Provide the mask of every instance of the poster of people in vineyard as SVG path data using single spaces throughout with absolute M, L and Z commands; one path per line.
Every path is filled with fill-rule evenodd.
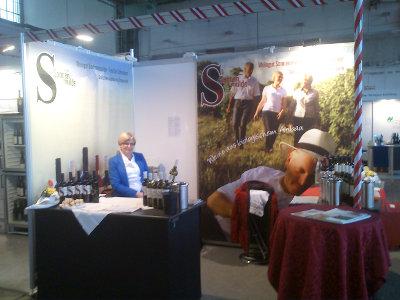
M 241 177 L 244 172 L 265 165 L 272 170 L 285 171 L 285 159 L 282 155 L 280 144 L 285 143 L 296 147 L 306 131 L 316 129 L 329 133 L 334 139 L 337 153 L 341 155 L 350 155 L 352 151 L 354 66 L 353 55 L 353 43 L 343 43 L 287 48 L 268 47 L 256 52 L 237 53 L 201 56 L 198 59 L 197 75 L 198 85 L 198 148 L 199 170 L 199 195 L 201 199 L 208 199 L 217 191 L 223 191 L 227 186 Z M 229 221 L 225 223 L 220 220 L 230 218 L 231 207 L 224 207 L 222 202 L 215 209 L 206 208 L 203 212 L 203 237 L 207 240 L 230 240 L 229 229 Z

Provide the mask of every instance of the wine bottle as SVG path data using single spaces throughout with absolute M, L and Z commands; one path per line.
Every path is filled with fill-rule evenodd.
M 153 188 L 153 207 L 157 209 L 159 209 L 160 203 L 160 186 L 161 182 L 160 175 L 159 173 L 155 173 L 155 182 Z
M 82 199 L 82 187 L 81 176 L 81 172 L 79 171 L 77 171 L 77 174 L 76 179 L 74 184 L 75 188 L 75 193 L 73 198 L 76 199 Z
M 96 203 L 100 202 L 99 201 L 99 190 L 98 179 L 98 175 L 96 171 L 93 171 L 91 183 L 91 202 Z
M 13 208 L 12 213 L 13 217 L 13 221 L 17 221 L 19 216 L 19 207 L 18 202 L 19 201 L 15 200 L 13 202 Z
M 19 89 L 18 93 L 17 104 L 18 113 L 22 115 L 23 113 L 23 98 L 21 97 L 21 93 Z
M 147 206 L 147 186 L 149 181 L 148 178 L 148 172 L 146 171 L 143 172 L 143 177 L 144 179 L 142 184 L 143 198 L 143 205 L 146 206 Z
M 100 174 L 100 166 L 99 155 L 96 155 L 95 158 L 95 168 L 97 180 L 97 189 L 99 194 L 102 193 L 103 187 L 102 178 Z
M 22 197 L 24 196 L 23 193 L 24 193 L 23 189 L 23 185 L 21 176 L 17 176 L 16 192 L 18 197 Z
M 64 173 L 62 173 L 61 172 L 59 181 L 58 182 L 57 180 L 56 189 L 59 195 L 60 199 L 60 203 L 65 199 L 66 193 L 66 188 L 64 178 Z
M 75 194 L 75 182 L 73 177 L 72 172 L 69 172 L 69 180 L 66 185 L 67 189 L 66 199 L 67 198 L 73 198 Z
M 151 172 L 148 173 L 148 178 L 149 180 L 147 186 L 147 206 L 152 207 L 153 207 L 153 188 L 154 182 L 153 173 Z
M 102 182 L 103 180 L 103 193 L 106 193 L 111 191 L 112 189 L 110 182 L 108 169 L 107 171 L 106 169 L 105 172 Z
M 24 144 L 23 133 L 23 127 L 21 123 L 18 133 L 18 145 L 22 145 Z
M 85 203 L 88 203 L 92 200 L 90 199 L 91 193 L 91 186 L 90 177 L 87 171 L 86 170 L 82 172 L 81 180 L 82 192 L 82 198 Z
M 21 169 L 25 169 L 25 158 L 24 151 L 25 150 L 21 149 L 20 158 L 20 162 L 19 160 L 20 167 Z
M 14 124 L 13 140 L 14 145 L 17 145 L 18 143 L 18 131 L 17 124 Z

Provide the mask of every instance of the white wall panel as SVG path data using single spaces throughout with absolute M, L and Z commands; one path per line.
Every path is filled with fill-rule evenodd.
M 31 179 L 28 184 L 29 203 L 38 196 L 48 179 L 55 177 L 55 169 L 54 162 L 56 158 L 60 157 L 62 161 L 62 171 L 67 173 L 69 169 L 69 160 L 75 160 L 78 170 L 82 168 L 82 147 L 89 147 L 90 169 L 94 168 L 94 155 L 114 155 L 118 149 L 117 140 L 120 131 L 133 130 L 133 97 L 132 64 L 127 62 L 61 44 L 45 43 L 28 43 L 25 60 L 26 118 L 27 156 L 27 174 Z M 39 76 L 38 64 L 42 66 L 48 75 L 52 77 L 56 85 L 56 95 L 54 101 L 50 102 L 53 91 Z M 45 56 L 38 62 L 38 57 L 42 52 L 54 57 L 54 64 L 49 57 Z M 42 98 L 49 103 L 38 100 L 38 91 Z
M 135 134 L 137 141 L 137 151 L 143 152 L 149 165 L 157 166 L 162 163 L 168 172 L 171 168 L 177 158 L 179 174 L 177 180 L 189 182 L 189 196 L 191 200 L 197 198 L 197 87 L 196 74 L 197 66 L 195 61 L 179 59 L 168 61 L 154 61 L 150 63 L 140 63 L 134 66 L 134 116 Z

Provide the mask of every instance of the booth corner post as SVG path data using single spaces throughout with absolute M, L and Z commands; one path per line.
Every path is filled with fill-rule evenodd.
M 362 108 L 363 86 L 362 67 L 363 45 L 363 20 L 364 0 L 354 0 L 354 62 L 355 84 L 354 89 L 355 93 L 354 114 L 354 138 L 353 136 L 354 144 L 354 195 L 354 207 L 361 209 L 362 180 L 361 176 L 362 168 Z
M 26 44 L 25 33 L 21 32 L 20 35 L 21 62 L 22 78 L 22 82 L 23 96 L 25 101 L 23 102 L 24 108 L 23 107 L 24 115 L 24 122 L 26 161 L 26 184 L 27 202 L 29 206 L 33 204 L 31 180 L 32 176 L 31 163 L 30 135 L 30 126 L 28 125 L 30 121 L 29 115 L 30 111 L 30 107 L 28 99 L 27 89 L 26 70 Z M 32 210 L 28 212 L 28 236 L 29 258 L 29 280 L 30 294 L 33 294 L 36 289 L 35 271 L 36 265 L 34 249 L 35 247 L 34 232 L 35 228 L 34 219 L 34 213 Z

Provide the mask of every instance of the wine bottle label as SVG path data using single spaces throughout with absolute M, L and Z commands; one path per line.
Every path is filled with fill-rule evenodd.
M 85 191 L 86 195 L 90 195 L 92 191 L 92 188 L 90 184 L 89 184 L 85 186 Z
M 82 185 L 76 185 L 75 188 L 76 194 L 82 194 L 83 193 L 82 189 Z
M 68 186 L 67 188 L 68 194 L 67 192 L 68 197 L 72 197 L 75 193 L 75 186 Z
M 68 196 L 69 195 L 68 188 L 67 187 L 63 187 L 60 189 L 63 195 L 64 196 Z
M 58 193 L 60 197 L 64 197 L 65 195 L 63 189 L 64 188 L 59 188 Z
M 19 136 L 18 137 L 18 144 L 21 145 L 23 144 L 22 137 L 22 135 L 21 135 Z
M 145 196 L 147 196 L 147 190 L 148 190 L 146 186 L 142 186 L 143 194 Z
M 18 142 L 18 136 L 14 136 L 14 144 L 16 144 L 17 146 Z

